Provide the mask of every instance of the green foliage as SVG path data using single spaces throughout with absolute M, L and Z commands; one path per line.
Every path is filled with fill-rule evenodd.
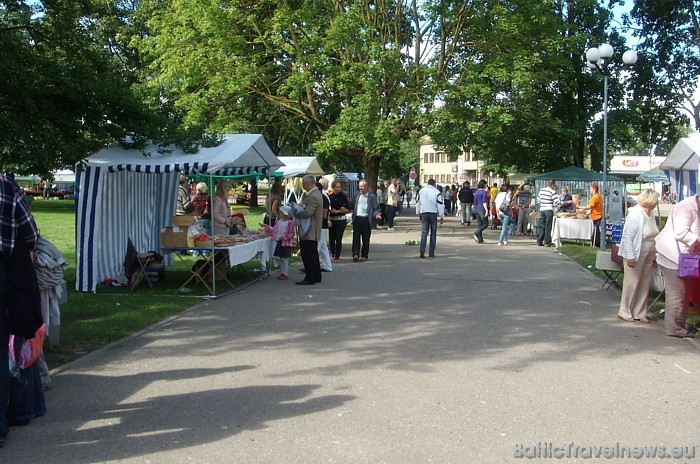
M 0 60 L 3 64 L 0 73 L 0 124 L 3 128 L 4 136 L 0 145 L 0 170 L 23 174 L 44 174 L 53 169 L 70 165 L 107 143 L 131 133 L 148 133 L 148 128 L 156 126 L 157 118 L 130 89 L 134 81 L 129 68 L 105 46 L 96 32 L 100 21 L 94 2 L 64 0 L 37 2 L 8 1 L 0 2 Z
M 140 14 L 149 31 L 147 36 L 134 38 L 133 42 L 148 63 L 148 78 L 143 84 L 153 100 L 165 98 L 181 116 L 185 127 L 196 127 L 211 133 L 227 130 L 256 130 L 264 134 L 278 151 L 307 153 L 312 147 L 326 169 L 345 170 L 359 162 L 370 177 L 382 159 L 398 155 L 400 143 L 416 125 L 420 106 L 425 99 L 425 90 L 419 81 L 420 71 L 405 53 L 415 34 L 409 24 L 410 9 L 405 2 L 381 2 L 377 4 L 326 0 L 310 2 L 232 1 L 224 5 L 214 0 L 152 0 L 141 3 Z
M 464 149 L 472 149 L 493 171 L 503 172 L 510 170 L 540 172 L 574 164 L 583 167 L 586 140 L 593 120 L 602 107 L 602 83 L 600 77 L 584 71 L 585 62 L 582 56 L 588 47 L 604 40 L 604 32 L 609 22 L 609 12 L 595 0 L 580 1 L 536 2 L 528 0 L 510 0 L 470 4 L 469 28 L 463 30 L 463 36 L 455 36 L 453 42 L 462 45 L 453 52 L 462 67 L 448 68 L 451 85 L 445 88 L 444 106 L 437 111 L 435 123 L 430 132 L 433 141 L 453 157 Z M 611 86 L 611 108 L 625 106 L 621 86 L 614 82 Z M 616 45 L 622 41 L 614 32 L 607 40 Z
M 635 98 L 643 103 L 649 124 L 653 126 L 655 118 L 658 122 L 660 113 L 668 120 L 674 120 L 677 126 L 683 112 L 685 117 L 690 117 L 696 130 L 700 129 L 700 103 L 696 97 L 699 83 L 700 71 L 700 29 L 698 25 L 698 16 L 700 12 L 700 2 L 693 0 L 679 2 L 660 0 L 636 0 L 630 18 L 625 18 L 628 26 L 634 21 L 641 26 L 634 29 L 634 35 L 639 38 L 640 61 L 645 71 L 639 74 L 635 80 Z

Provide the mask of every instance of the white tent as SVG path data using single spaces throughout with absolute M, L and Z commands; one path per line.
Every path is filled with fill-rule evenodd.
M 175 211 L 179 175 L 205 174 L 215 176 L 267 175 L 282 165 L 260 134 L 227 134 L 222 137 L 222 143 L 214 147 L 201 148 L 196 154 L 188 154 L 173 146 L 161 154 L 155 146 L 149 146 L 144 149 L 125 149 L 115 144 L 76 164 L 76 238 L 77 244 L 76 287 L 77 291 L 95 291 L 98 283 L 122 273 L 127 242 L 130 237 L 138 251 L 160 250 L 160 230 L 171 224 Z
M 274 177 L 280 177 L 287 178 L 301 176 L 308 174 L 312 175 L 316 177 L 324 175 L 324 172 L 315 157 L 311 156 L 283 156 L 278 159 L 285 164 L 274 173 Z
M 700 177 L 698 172 L 700 156 L 700 133 L 689 137 L 681 138 L 674 147 L 659 168 L 665 172 L 671 181 L 671 186 L 677 194 L 679 201 L 698 192 L 698 181 Z

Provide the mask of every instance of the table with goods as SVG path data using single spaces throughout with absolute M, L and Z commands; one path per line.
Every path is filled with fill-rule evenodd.
M 260 230 L 240 229 L 237 235 L 218 235 L 210 236 L 198 229 L 196 224 L 168 227 L 161 235 L 161 247 L 164 253 L 174 253 L 179 259 L 184 260 L 183 253 L 187 252 L 200 251 L 199 260 L 190 268 L 191 276 L 177 289 L 176 293 L 182 292 L 188 285 L 202 283 L 207 289 L 212 297 L 216 296 L 217 282 L 228 284 L 231 290 L 237 288 L 229 279 L 227 273 L 228 268 L 240 266 L 245 263 L 257 258 L 260 264 L 261 270 L 269 275 L 268 262 L 271 256 L 271 240 L 270 235 Z M 173 222 L 185 223 L 189 224 L 188 220 L 178 219 Z

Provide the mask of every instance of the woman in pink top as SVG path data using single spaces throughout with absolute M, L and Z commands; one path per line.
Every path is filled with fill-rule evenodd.
M 694 195 L 675 205 L 665 226 L 656 238 L 657 263 L 660 267 L 665 283 L 666 304 L 665 323 L 666 335 L 682 338 L 694 338 L 694 333 L 688 332 L 686 327 L 690 290 L 692 285 L 698 285 L 697 279 L 681 279 L 677 276 L 679 251 L 685 253 L 700 253 L 700 195 Z

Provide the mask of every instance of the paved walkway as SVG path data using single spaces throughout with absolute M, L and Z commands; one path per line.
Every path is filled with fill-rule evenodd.
M 396 232 L 375 231 L 368 263 L 351 263 L 349 245 L 343 253 L 345 258 L 317 287 L 303 287 L 270 278 L 232 295 L 200 305 L 123 342 L 87 356 L 59 370 L 47 395 L 49 413 L 26 427 L 12 429 L 8 445 L 0 451 L 1 463 L 347 463 L 492 463 L 535 462 L 514 457 L 519 445 L 573 442 L 574 446 L 699 445 L 698 392 L 700 357 L 696 342 L 665 337 L 659 325 L 620 323 L 615 317 L 620 293 L 601 290 L 601 281 L 554 250 L 535 246 L 533 239 L 516 237 L 508 247 L 496 247 L 496 232 L 487 231 L 487 245 L 476 245 L 470 231 L 452 217 L 440 229 L 436 259 L 418 259 L 418 248 L 404 243 L 420 239 L 416 216 L 399 216 Z M 541 462 L 620 462 L 613 459 L 537 459 Z M 647 459 L 624 462 L 663 462 Z

